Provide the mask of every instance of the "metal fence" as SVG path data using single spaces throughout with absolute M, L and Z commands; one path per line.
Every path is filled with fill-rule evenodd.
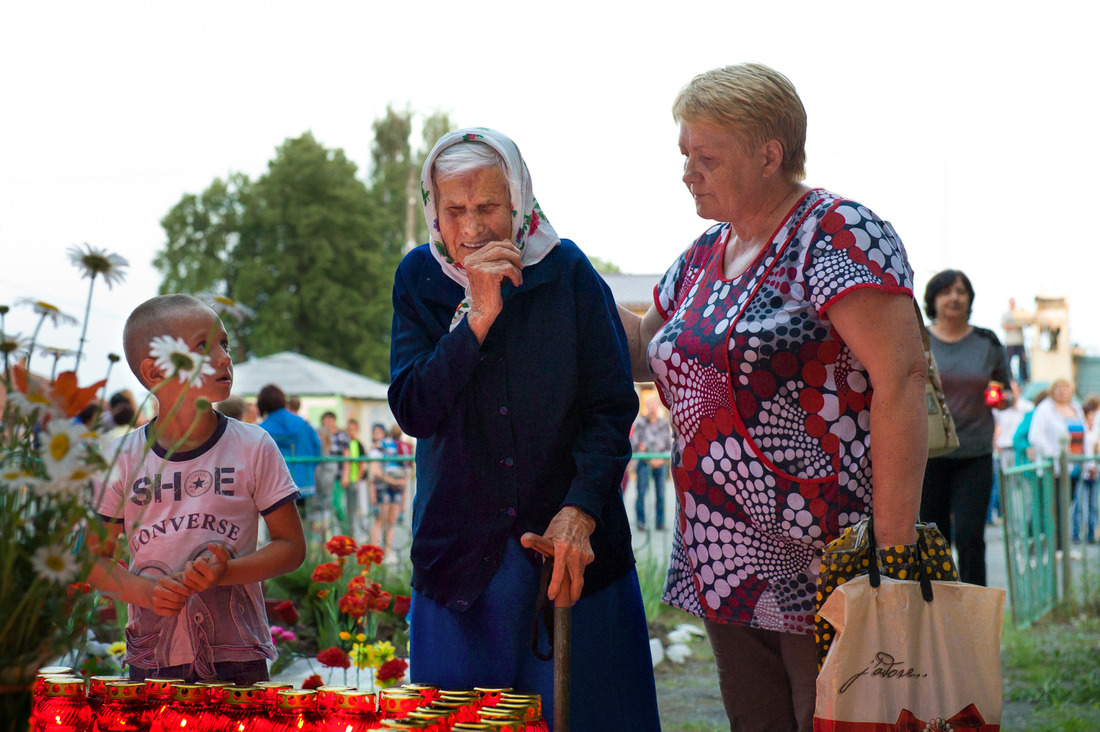
M 999 468 L 1001 513 L 1004 523 L 1004 541 L 1009 598 L 1013 621 L 1019 625 L 1026 625 L 1040 618 L 1073 592 L 1075 575 L 1088 582 L 1087 567 L 1075 573 L 1073 565 L 1070 523 L 1073 489 L 1071 465 L 1090 461 L 1089 457 L 1071 456 L 1064 452 L 1056 459 Z M 413 456 L 363 457 L 358 458 L 338 457 L 287 457 L 287 463 L 340 464 L 354 462 L 365 465 L 375 462 L 414 462 Z M 410 501 L 417 487 L 414 469 L 407 484 L 406 501 Z M 667 453 L 636 453 L 633 459 L 670 458 Z M 397 544 L 408 543 L 407 528 L 403 526 Z
M 1001 507 L 1004 524 L 1006 562 L 1012 618 L 1017 625 L 1026 625 L 1039 619 L 1059 602 L 1072 596 L 1075 577 L 1087 582 L 1090 569 L 1083 562 L 1079 572 L 1074 571 L 1074 551 L 1072 544 L 1071 509 L 1074 497 L 1072 472 L 1074 465 L 1094 461 L 1088 456 L 1069 456 L 1064 449 L 1059 457 L 1000 469 Z M 1090 556 L 1085 551 L 1079 558 L 1084 559 Z

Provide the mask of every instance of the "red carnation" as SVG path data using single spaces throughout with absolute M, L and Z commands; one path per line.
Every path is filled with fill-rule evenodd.
M 405 618 L 409 610 L 411 600 L 410 596 L 396 595 L 394 600 L 393 611 L 394 615 L 401 619 Z
M 334 582 L 339 579 L 342 573 L 341 567 L 335 563 L 329 562 L 317 565 L 312 574 L 312 581 L 317 583 Z
M 335 535 L 325 545 L 326 550 L 337 557 L 345 557 L 355 553 L 357 548 L 357 544 L 353 538 L 343 535 Z
M 312 690 L 324 685 L 324 682 L 322 678 L 319 674 L 313 674 L 304 680 L 301 688 L 304 690 Z
M 293 625 L 298 621 L 299 617 L 298 613 L 293 605 L 288 599 L 274 606 L 274 610 L 287 625 Z
M 358 592 L 344 595 L 339 601 L 338 604 L 339 611 L 353 618 L 360 618 L 367 612 L 368 606 L 368 602 L 366 597 Z
M 400 679 L 404 674 L 408 667 L 408 663 L 403 659 L 399 658 L 395 658 L 382 664 L 379 668 L 376 677 L 379 682 L 383 682 L 393 679 Z
M 317 655 L 317 661 L 324 666 L 332 668 L 337 667 L 345 669 L 349 668 L 351 664 L 348 654 L 343 650 L 337 647 L 331 647 L 321 651 Z
M 360 565 L 368 565 L 372 563 L 381 565 L 384 557 L 384 551 L 379 547 L 375 545 L 362 545 L 356 552 L 356 559 Z
M 372 611 L 383 611 L 387 609 L 390 603 L 392 597 L 390 593 L 383 591 L 376 595 L 368 598 L 368 605 Z

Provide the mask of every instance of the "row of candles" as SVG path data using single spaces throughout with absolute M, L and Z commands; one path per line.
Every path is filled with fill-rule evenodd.
M 431 732 L 547 732 L 539 695 L 514 693 L 511 689 L 480 688 L 449 692 L 427 684 L 411 684 L 371 693 L 347 686 L 323 686 L 315 690 L 294 689 L 290 683 L 266 681 L 248 687 L 213 681 L 189 684 L 180 679 L 160 678 L 132 681 L 125 677 L 96 676 L 86 681 L 62 666 L 41 669 L 34 685 L 31 732 L 361 732 L 367 730 L 417 730 Z

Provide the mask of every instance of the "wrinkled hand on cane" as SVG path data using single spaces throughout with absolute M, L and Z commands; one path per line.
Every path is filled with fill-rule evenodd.
M 553 707 L 554 713 L 553 724 L 554 732 L 568 732 L 569 726 L 570 639 L 571 633 L 571 583 L 568 569 L 562 566 L 559 590 L 554 600 L 553 619 Z M 554 544 L 539 534 L 528 532 L 521 537 L 521 543 L 525 548 L 534 549 L 544 556 L 544 561 L 554 562 Z

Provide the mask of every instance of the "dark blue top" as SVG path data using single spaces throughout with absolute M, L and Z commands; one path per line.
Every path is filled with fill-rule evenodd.
M 413 507 L 412 585 L 420 592 L 453 609 L 466 610 L 486 587 L 499 565 L 508 539 L 530 531 L 542 534 L 562 506 L 575 505 L 598 519 L 591 541 L 596 560 L 586 569 L 584 595 L 605 587 L 633 566 L 629 527 L 619 487 L 630 456 L 629 429 L 639 409 L 629 369 L 625 335 L 610 290 L 574 243 L 564 240 L 539 263 L 524 268 L 522 286 L 502 285 L 503 308 L 480 347 L 465 318 L 452 332 L 449 327 L 464 290 L 443 272 L 425 244 L 406 255 L 395 275 L 389 405 L 403 431 L 417 438 L 417 488 Z

